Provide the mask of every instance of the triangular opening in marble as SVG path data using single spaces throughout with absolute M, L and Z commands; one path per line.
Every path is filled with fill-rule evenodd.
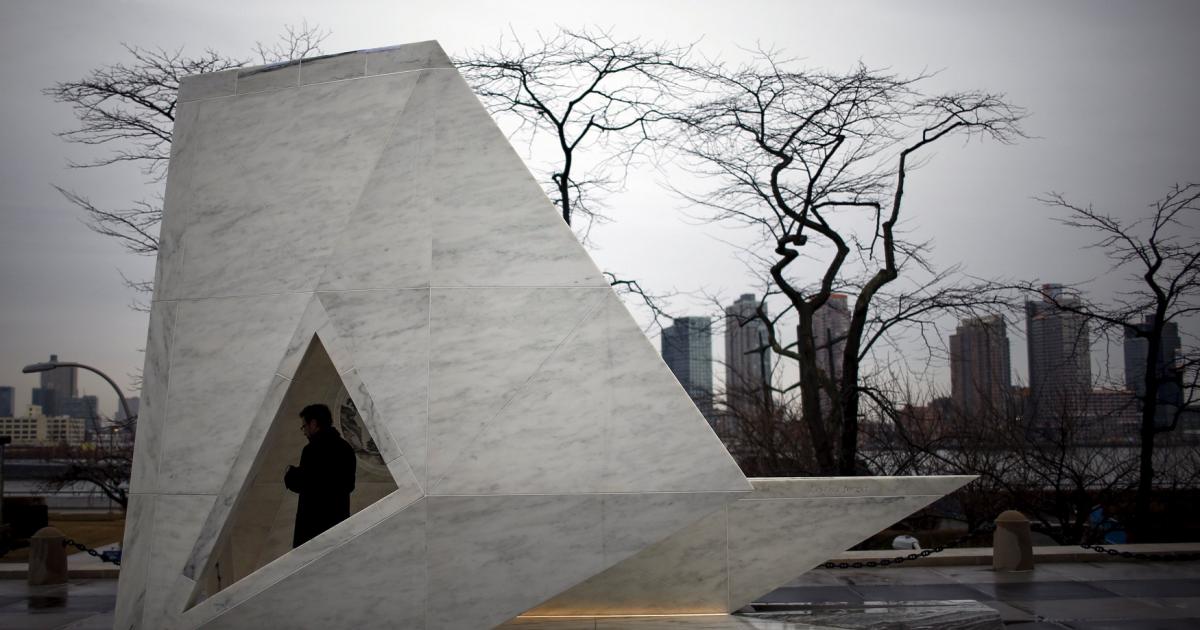
M 294 527 L 298 496 L 285 487 L 283 480 L 287 465 L 297 465 L 306 440 L 300 429 L 299 411 L 308 404 L 325 404 L 332 411 L 334 427 L 354 450 L 356 458 L 355 486 L 350 498 L 350 521 L 366 508 L 404 488 L 406 493 L 418 497 L 421 491 L 409 471 L 406 479 L 397 480 L 392 473 L 397 467 L 386 462 L 375 439 L 377 430 L 369 397 L 351 368 L 340 375 L 318 333 L 310 333 L 308 346 L 298 364 L 236 496 L 223 497 L 230 506 L 196 581 L 196 589 L 188 608 L 264 568 L 292 551 Z M 338 546 L 326 532 L 301 545 L 298 550 L 314 545 Z M 398 469 L 407 471 L 407 466 L 400 460 Z

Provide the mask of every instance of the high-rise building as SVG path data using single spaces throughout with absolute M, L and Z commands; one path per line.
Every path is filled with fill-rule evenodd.
M 839 293 L 832 293 L 826 302 L 813 312 L 813 333 L 814 347 L 817 353 L 817 367 L 824 372 L 825 376 L 836 381 L 842 376 L 843 354 L 850 323 L 850 314 L 847 295 Z M 822 387 L 820 395 L 822 412 L 827 415 L 831 407 L 826 390 Z
M 759 303 L 753 294 L 743 294 L 730 306 L 726 307 L 725 336 L 725 371 L 726 405 L 733 411 L 747 411 L 769 394 L 771 371 L 771 355 L 766 324 L 756 316 Z
M 1085 316 L 1060 308 L 1081 303 L 1079 296 L 1068 292 L 1061 285 L 1047 284 L 1042 287 L 1045 297 L 1040 301 L 1027 301 L 1025 305 L 1030 390 L 1029 411 L 1035 420 L 1051 421 L 1066 414 L 1079 414 L 1086 407 L 1091 388 L 1089 324 Z
M 1165 322 L 1159 344 L 1159 353 L 1156 363 L 1156 371 L 1159 381 L 1157 400 L 1159 407 L 1156 412 L 1162 422 L 1169 422 L 1169 417 L 1183 402 L 1182 373 L 1178 364 L 1180 355 L 1181 343 L 1177 322 Z M 1124 361 L 1126 386 L 1140 401 L 1145 395 L 1145 378 L 1149 341 L 1126 328 L 1124 342 Z M 1152 315 L 1147 314 L 1142 323 L 1134 325 L 1141 332 L 1148 332 L 1152 326 Z
M 86 438 L 90 439 L 99 434 L 101 428 L 97 396 L 91 395 L 85 395 L 66 399 L 62 404 L 59 415 L 84 420 Z
M 13 387 L 9 386 L 0 386 L 0 417 L 14 417 L 15 395 L 15 391 Z
M 40 387 L 33 390 L 32 403 L 41 406 L 44 414 L 50 417 L 64 415 L 63 406 L 66 400 L 77 396 L 77 367 L 52 369 L 40 373 Z M 49 362 L 58 362 L 58 356 L 52 353 Z
M 128 405 L 130 412 L 135 418 L 138 416 L 140 407 L 140 397 L 135 396 L 133 397 L 128 397 L 126 401 Z M 118 401 L 116 414 L 114 416 L 114 422 L 119 423 L 117 424 L 123 423 L 128 419 L 126 416 L 125 411 Z
M 952 399 L 958 411 L 971 415 L 1007 414 L 1012 396 L 1010 350 L 1004 317 L 998 315 L 961 319 L 955 333 L 950 336 L 950 355 Z
M 701 412 L 710 423 L 714 424 L 711 322 L 708 317 L 682 317 L 674 319 L 673 325 L 663 330 L 661 339 L 663 359 Z

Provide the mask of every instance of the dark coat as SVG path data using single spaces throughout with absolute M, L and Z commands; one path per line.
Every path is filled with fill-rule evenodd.
M 299 467 L 289 467 L 283 481 L 288 489 L 299 494 L 299 499 L 294 528 L 293 549 L 349 517 L 350 513 L 350 496 L 355 486 L 356 457 L 352 447 L 345 441 L 335 429 L 327 428 L 316 433 L 302 451 Z

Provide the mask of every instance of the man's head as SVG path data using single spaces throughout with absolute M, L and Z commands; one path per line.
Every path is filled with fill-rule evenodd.
M 313 404 L 307 406 L 301 410 L 299 415 L 302 421 L 302 430 L 306 437 L 311 438 L 321 431 L 329 429 L 332 425 L 332 416 L 329 408 L 323 404 Z

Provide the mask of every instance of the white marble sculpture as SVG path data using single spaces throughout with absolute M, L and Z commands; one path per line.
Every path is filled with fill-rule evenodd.
M 746 480 L 437 43 L 424 43 L 185 78 L 181 83 L 162 224 L 116 619 L 118 628 L 483 628 L 562 615 L 728 613 L 967 481 L 961 478 Z M 295 499 L 282 488 L 282 466 L 295 462 L 302 444 L 296 411 L 317 400 L 337 408 L 342 431 L 360 452 L 352 517 L 298 548 L 289 549 Z

